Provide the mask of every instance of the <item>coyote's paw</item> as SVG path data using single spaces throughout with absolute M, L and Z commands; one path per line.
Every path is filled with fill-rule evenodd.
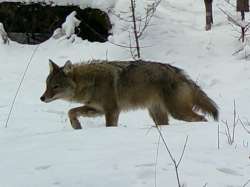
M 71 126 L 75 129 L 82 129 L 80 122 L 76 119 L 72 120 L 70 120 L 71 124 Z

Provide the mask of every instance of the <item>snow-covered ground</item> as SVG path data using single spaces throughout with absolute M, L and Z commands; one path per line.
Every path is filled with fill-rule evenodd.
M 109 42 L 103 43 L 91 43 L 77 38 L 74 44 L 66 40 L 57 40 L 51 39 L 39 46 L 26 75 L 17 99 L 7 128 L 4 128 L 10 106 L 23 73 L 31 55 L 37 46 L 21 45 L 11 41 L 9 45 L 0 45 L 0 94 L 0 120 L 1 124 L 0 133 L 0 187 L 131 187 L 150 187 L 177 186 L 174 168 L 169 156 L 161 141 L 158 158 L 156 160 L 158 140 L 159 136 L 155 128 L 150 128 L 153 124 L 146 111 L 135 111 L 121 114 L 118 128 L 105 128 L 104 118 L 81 118 L 84 129 L 77 132 L 71 128 L 67 116 L 67 110 L 78 104 L 56 101 L 49 104 L 41 103 L 39 99 L 45 88 L 45 82 L 48 71 L 48 57 L 62 65 L 69 59 L 75 62 L 92 59 L 126 60 L 131 59 L 130 50 L 113 45 Z M 206 92 L 220 107 L 220 122 L 210 121 L 206 123 L 190 123 L 171 119 L 169 126 L 162 127 L 162 131 L 173 154 L 177 159 L 180 155 L 187 135 L 189 137 L 185 153 L 179 169 L 181 183 L 188 187 L 243 187 L 250 178 L 250 136 L 239 123 L 236 128 L 234 145 L 228 145 L 225 133 L 225 127 L 221 120 L 228 120 L 231 126 L 233 119 L 233 103 L 235 99 L 237 113 L 243 122 L 250 121 L 250 62 L 231 55 L 239 45 L 238 40 L 233 36 L 238 35 L 227 21 L 225 16 L 214 6 L 214 24 L 212 31 L 204 32 L 205 22 L 203 0 L 162 0 L 152 21 L 152 25 L 145 33 L 142 43 L 142 55 L 144 59 L 160 61 L 183 68 Z M 119 20 L 114 14 L 110 13 L 111 20 L 114 25 L 110 41 L 121 44 L 128 45 L 128 24 Z M 106 1 L 105 7 L 111 6 L 115 13 L 124 12 L 128 4 L 126 0 Z M 217 134 L 218 124 L 220 128 L 220 149 L 217 148 Z M 143 7 L 138 0 L 139 12 L 143 13 Z M 250 130 L 250 125 L 245 126 Z

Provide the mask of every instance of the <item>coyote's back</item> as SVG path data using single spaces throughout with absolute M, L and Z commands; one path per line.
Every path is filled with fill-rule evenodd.
M 127 110 L 135 108 L 147 108 L 154 121 L 159 125 L 168 123 L 168 114 L 171 114 L 174 118 L 186 121 L 206 121 L 205 117 L 196 113 L 195 110 L 201 110 L 203 113 L 211 115 L 216 121 L 218 118 L 218 112 L 216 104 L 211 100 L 199 86 L 194 82 L 180 69 L 167 64 L 148 62 L 139 62 L 135 63 L 132 63 L 123 70 L 120 76 L 119 83 L 117 86 L 118 90 L 119 102 L 120 108 Z
M 49 102 L 56 99 L 64 99 L 79 102 L 84 104 L 84 106 L 69 110 L 69 116 L 72 126 L 77 129 L 81 127 L 78 117 L 81 116 L 95 117 L 96 116 L 105 115 L 107 126 L 117 126 L 118 122 L 118 118 L 121 111 L 142 108 L 147 108 L 156 125 L 161 125 L 168 124 L 168 114 L 177 119 L 187 121 L 207 121 L 204 116 L 196 113 L 197 110 L 210 115 L 216 120 L 218 119 L 218 110 L 216 105 L 194 81 L 193 81 L 180 69 L 167 64 L 154 62 L 142 61 L 133 62 L 127 61 L 113 61 L 109 62 L 103 61 L 94 62 L 87 64 L 80 64 L 74 65 L 68 62 L 61 68 L 51 61 L 50 63 L 51 71 L 47 81 L 47 90 L 41 98 L 42 101 Z

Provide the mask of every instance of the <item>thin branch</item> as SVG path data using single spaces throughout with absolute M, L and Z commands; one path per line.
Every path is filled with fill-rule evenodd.
M 234 102 L 234 111 L 233 116 L 234 114 L 233 119 L 233 131 L 232 138 L 233 142 L 235 138 L 235 130 L 238 120 L 236 122 L 236 114 L 237 116 L 236 112 L 236 108 L 235 99 Z
M 129 48 L 131 56 L 134 60 L 136 60 L 136 56 L 134 54 L 134 50 L 133 49 L 135 48 Z M 132 39 L 131 41 L 131 35 L 129 31 L 129 45 L 132 46 L 132 41 L 131 43 Z
M 139 39 L 141 38 L 144 32 L 149 25 L 150 22 L 157 8 L 161 2 L 161 0 L 152 0 L 154 1 L 152 4 L 148 5 L 146 9 L 145 8 L 146 13 L 145 17 L 137 17 L 136 14 L 136 0 L 130 0 L 131 7 L 130 8 L 132 14 L 131 15 L 129 18 L 133 19 L 132 20 L 126 19 L 122 17 L 121 16 L 120 14 L 116 14 L 114 11 L 110 11 L 110 13 L 117 17 L 119 19 L 126 22 L 133 23 L 132 29 L 134 34 L 135 46 L 136 47 L 132 47 L 130 39 L 130 47 L 118 44 L 108 41 L 110 43 L 114 45 L 130 49 L 130 52 L 133 59 L 136 60 L 141 59 L 141 48 Z M 104 38 L 87 24 L 87 23 L 84 22 L 84 24 L 85 24 L 96 34 L 105 41 L 107 40 Z M 136 55 L 135 56 L 135 51 L 136 51 Z M 125 12 L 126 14 L 129 12 Z M 131 50 L 134 49 L 136 49 L 135 50 Z
M 248 129 L 247 128 L 245 124 L 243 123 L 241 119 L 239 119 L 240 122 L 242 126 L 248 134 L 250 134 L 250 130 Z
M 239 28 L 234 24 L 231 22 L 228 23 L 232 26 L 232 30 L 238 33 L 238 34 L 242 34 L 241 33 L 237 28 Z
M 208 183 L 206 183 L 202 186 L 204 187 L 207 187 Z
M 118 46 L 124 48 L 128 48 L 126 49 L 132 48 L 136 49 L 138 47 L 136 46 L 128 46 L 120 44 L 115 43 L 108 40 L 99 33 L 89 25 L 89 24 L 82 20 L 82 23 L 87 27 L 95 34 L 101 39 L 104 41 L 105 41 L 113 45 Z M 146 48 L 151 46 L 144 46 L 140 48 Z
M 236 51 L 232 54 L 233 56 L 239 53 L 245 49 L 245 46 L 243 46 L 243 47 Z
M 236 6 L 230 2 L 228 1 L 230 0 L 225 0 L 225 2 L 229 4 L 231 7 L 236 8 Z
M 219 151 L 220 148 L 220 131 L 219 124 L 218 122 L 217 133 L 217 145 Z
M 233 125 L 232 123 L 233 127 L 232 131 L 231 133 L 230 128 L 227 120 L 225 121 L 222 120 L 222 122 L 225 126 L 226 127 L 225 129 L 225 133 L 227 137 L 228 141 L 228 142 L 231 146 L 235 141 L 235 135 L 236 127 L 238 123 L 240 120 L 239 115 L 237 118 L 236 104 L 234 103 L 236 103 L 234 99 L 233 117 Z
M 144 19 L 145 19 L 144 24 L 144 25 L 141 30 L 139 34 L 138 35 L 139 39 L 141 37 L 148 26 L 151 20 L 154 15 L 157 8 L 161 2 L 161 0 L 157 0 L 157 1 L 148 6 L 148 8 L 146 10 L 146 15 Z
M 139 59 L 141 58 L 140 51 L 139 36 L 138 38 L 137 27 L 135 13 L 135 9 L 136 3 L 135 5 L 135 0 L 131 0 L 131 8 L 133 23 L 133 30 L 135 39 L 137 54 L 137 58 Z
M 156 128 L 157 129 L 159 134 L 161 138 L 168 153 L 171 159 L 175 164 L 176 162 L 173 156 L 172 155 L 170 150 L 165 140 L 161 131 L 157 125 Z
M 121 21 L 128 22 L 128 23 L 132 23 L 134 21 L 132 20 L 123 18 L 120 14 L 115 13 L 114 11 L 110 11 L 110 15 L 111 14 L 115 16 Z M 144 17 L 136 18 L 136 21 L 143 22 L 145 21 L 146 16 Z M 129 12 L 124 12 L 122 13 L 126 14 Z
M 155 171 L 154 175 L 155 179 L 155 187 L 157 187 L 157 168 L 158 160 L 159 152 L 160 138 L 160 134 L 159 136 L 157 146 L 156 154 L 155 163 Z
M 249 144 L 248 141 L 243 140 L 243 147 L 248 148 Z
M 186 148 L 188 140 L 189 137 L 187 135 L 185 142 L 182 152 L 181 156 L 177 164 L 177 166 L 178 168 L 183 158 Z
M 186 140 L 183 148 L 182 153 L 178 162 L 176 162 L 176 161 L 172 154 L 171 153 L 171 152 L 165 140 L 161 131 L 158 126 L 159 125 L 156 125 L 156 129 L 157 129 L 160 136 L 162 140 L 169 155 L 174 165 L 175 169 L 176 176 L 178 184 L 178 187 L 182 187 L 180 181 L 179 174 L 178 170 L 180 162 L 181 162 L 186 148 L 188 137 L 187 135 Z
M 232 15 L 231 15 L 220 7 L 217 7 L 229 18 L 231 19 L 229 21 L 240 27 L 242 27 L 233 17 Z
M 229 127 L 226 123 L 227 126 L 225 127 L 227 127 L 226 134 L 228 138 L 228 142 L 231 146 L 233 143 L 230 131 Z
M 231 146 L 233 144 L 232 137 L 231 135 L 229 126 L 227 120 L 225 121 L 222 120 L 222 121 L 226 127 L 225 129 L 225 133 L 227 137 L 228 142 Z
M 245 187 L 249 184 L 250 184 L 250 179 L 242 186 Z
M 179 175 L 178 168 L 176 164 L 176 162 L 174 162 L 175 168 L 176 177 L 177 177 L 178 186 L 181 187 L 181 185 Z
M 29 59 L 25 69 L 22 76 L 17 89 L 14 97 L 12 101 L 10 109 L 8 115 L 7 119 L 5 123 L 5 128 L 9 127 L 8 126 L 9 121 L 13 110 L 14 108 L 15 103 L 19 92 L 21 88 L 21 87 L 26 75 L 32 61 L 40 45 L 37 45 L 33 51 L 32 54 Z
M 146 135 L 148 135 L 150 131 L 155 127 L 153 126 L 152 126 L 149 128 L 148 129 L 146 133 Z

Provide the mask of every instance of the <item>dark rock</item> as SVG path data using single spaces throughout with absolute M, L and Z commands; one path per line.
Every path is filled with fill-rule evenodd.
M 105 42 L 110 34 L 110 31 L 112 27 L 108 15 L 104 12 L 98 9 L 94 9 L 90 8 L 82 9 L 80 7 L 71 5 L 69 6 L 51 6 L 46 4 L 40 3 L 36 3 L 26 4 L 18 2 L 4 2 L 0 4 L 0 20 L 4 25 L 6 31 L 10 39 L 24 44 L 37 44 L 41 43 L 45 41 L 51 37 L 55 29 L 59 28 L 64 23 L 65 19 L 71 12 L 76 11 L 77 13 L 77 18 L 82 22 L 77 29 L 76 27 L 76 34 L 83 39 L 91 41 Z

